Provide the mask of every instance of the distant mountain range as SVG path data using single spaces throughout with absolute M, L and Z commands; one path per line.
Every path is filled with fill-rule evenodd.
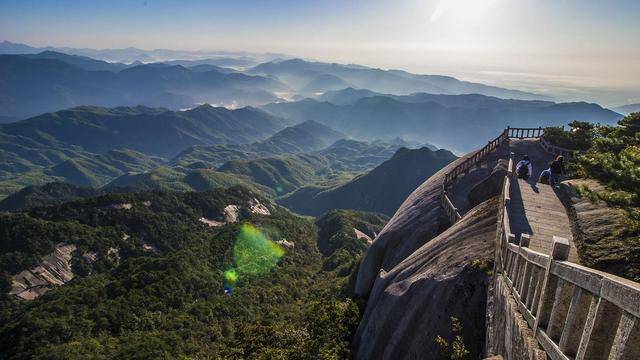
M 379 94 L 368 90 L 347 89 L 326 93 L 316 99 L 306 99 L 294 102 L 268 104 L 262 108 L 273 114 L 293 121 L 312 120 L 319 122 L 353 137 L 363 139 L 386 139 L 396 137 L 428 142 L 444 148 L 465 152 L 483 145 L 482 140 L 497 136 L 500 130 L 510 126 L 549 126 L 565 124 L 573 120 L 580 120 L 612 124 L 623 116 L 593 103 L 557 103 L 545 101 L 508 100 L 476 94 L 460 95 L 439 95 L 419 93 L 404 96 Z
M 39 53 L 43 51 L 51 51 L 75 55 L 79 55 L 112 62 L 132 63 L 133 62 L 157 62 L 177 60 L 217 61 L 220 63 L 214 65 L 235 67 L 236 66 L 248 66 L 257 64 L 261 62 L 290 57 L 283 54 L 269 53 L 257 53 L 238 51 L 192 51 L 161 49 L 149 50 L 140 49 L 132 47 L 117 49 L 97 49 L 62 47 L 34 47 L 24 44 L 4 41 L 0 43 L 0 54 L 32 54 Z
M 636 104 L 630 104 L 612 108 L 612 110 L 622 114 L 627 115 L 634 112 L 640 112 L 640 103 Z
M 332 63 L 312 62 L 299 59 L 290 59 L 277 62 L 270 62 L 261 64 L 249 70 L 248 73 L 258 75 L 272 76 L 277 78 L 302 94 L 311 95 L 315 93 L 338 89 L 352 86 L 378 92 L 405 95 L 417 92 L 423 92 L 437 94 L 463 94 L 476 93 L 510 99 L 541 100 L 551 100 L 545 96 L 514 90 L 505 89 L 472 82 L 461 81 L 452 77 L 435 75 L 418 75 L 399 70 L 386 70 L 371 68 L 355 65 L 344 65 Z
M 149 59 L 127 63 L 106 61 L 104 56 L 98 58 L 87 56 L 97 52 L 86 49 L 82 51 L 48 48 L 39 49 L 5 42 L 0 44 L 0 62 L 0 94 L 0 122 L 8 122 L 44 113 L 83 105 L 106 106 L 132 106 L 141 105 L 174 109 L 190 108 L 202 103 L 207 103 L 235 108 L 247 105 L 262 105 L 287 99 L 299 99 L 352 87 L 385 94 L 408 95 L 416 92 L 438 94 L 462 94 L 475 93 L 504 98 L 535 100 L 548 100 L 546 96 L 463 81 L 451 77 L 434 75 L 418 75 L 398 70 L 385 70 L 356 65 L 345 65 L 306 61 L 301 59 L 275 60 L 255 65 L 245 57 L 171 58 L 160 61 Z M 138 49 L 123 49 L 134 53 Z
M 168 157 L 173 156 L 191 145 L 235 144 L 250 143 L 270 136 L 289 125 L 285 120 L 255 108 L 247 107 L 235 110 L 207 105 L 203 105 L 187 111 L 171 111 L 163 108 L 135 107 L 106 108 L 86 106 L 45 114 L 15 123 L 0 125 L 0 134 L 19 139 L 24 143 L 25 139 L 46 146 L 61 148 L 76 146 L 93 153 L 101 153 L 112 149 L 127 148 L 151 155 Z
M 273 93 L 288 90 L 287 86 L 273 79 L 234 72 L 220 71 L 212 67 L 204 70 L 187 68 L 180 65 L 156 64 L 146 64 L 129 67 L 122 64 L 113 64 L 78 56 L 73 56 L 56 53 L 47 52 L 35 55 L 0 55 L 0 94 L 0 117 L 17 119 L 80 105 L 111 106 L 133 106 L 137 105 L 158 106 L 176 109 L 192 107 L 197 103 L 205 103 L 234 105 L 261 104 L 278 99 Z

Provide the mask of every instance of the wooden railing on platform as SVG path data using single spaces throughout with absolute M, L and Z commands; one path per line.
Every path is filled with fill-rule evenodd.
M 552 249 L 549 255 L 528 249 L 530 238 L 528 234 L 520 234 L 518 241 L 511 231 L 509 220 L 509 206 L 514 162 L 510 159 L 508 172 L 504 180 L 496 247 L 495 276 L 501 275 L 518 305 L 518 310 L 531 328 L 539 344 L 551 359 L 640 359 L 640 284 L 599 271 L 566 261 L 570 250 L 570 243 L 565 239 L 554 236 Z

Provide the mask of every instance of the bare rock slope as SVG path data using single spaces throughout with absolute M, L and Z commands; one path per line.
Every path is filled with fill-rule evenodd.
M 497 202 L 495 198 L 482 203 L 464 216 L 462 220 L 420 248 L 388 272 L 381 271 L 374 284 L 362 319 L 352 345 L 356 359 L 431 359 L 448 358 L 436 343 L 435 338 L 439 335 L 449 340 L 453 337 L 450 317 L 458 317 L 463 327 L 462 335 L 466 346 L 474 357 L 481 355 L 483 347 L 487 283 L 488 277 L 485 271 L 491 268 L 490 263 L 493 256 L 497 216 Z M 408 233 L 413 228 L 405 228 Z
M 40 296 L 53 287 L 62 285 L 74 278 L 71 266 L 72 253 L 76 250 L 76 245 L 66 245 L 61 243 L 55 246 L 54 252 L 48 255 L 43 257 L 40 265 L 30 270 L 25 270 L 17 274 L 12 276 L 12 287 L 9 294 L 24 300 L 32 300 Z
M 622 210 L 609 207 L 604 201 L 592 201 L 588 197 L 580 195 L 576 189 L 584 186 L 593 191 L 601 191 L 605 188 L 595 180 L 575 179 L 562 182 L 558 192 L 565 205 L 572 224 L 572 231 L 576 244 L 581 264 L 636 281 L 640 281 L 640 244 L 636 237 L 627 235 L 621 230 L 626 228 L 626 217 Z
M 406 258 L 422 245 L 437 235 L 444 226 L 441 222 L 442 211 L 440 207 L 440 195 L 444 174 L 464 160 L 466 156 L 451 163 L 433 175 L 409 195 L 367 250 L 358 270 L 355 289 L 357 295 L 366 297 L 369 293 L 378 273 L 382 269 L 390 269 Z

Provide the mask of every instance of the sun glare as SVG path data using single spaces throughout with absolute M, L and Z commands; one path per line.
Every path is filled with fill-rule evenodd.
M 435 23 L 446 17 L 450 18 L 457 22 L 478 21 L 486 21 L 487 19 L 483 17 L 486 16 L 490 7 L 497 1 L 495 0 L 440 0 L 430 18 L 431 23 Z

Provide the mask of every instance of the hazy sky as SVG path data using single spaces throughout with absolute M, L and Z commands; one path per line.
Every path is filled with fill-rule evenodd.
M 129 47 L 198 50 L 223 50 L 271 51 L 321 60 L 356 63 L 387 68 L 400 68 L 422 73 L 455 75 L 460 78 L 561 96 L 565 99 L 596 99 L 607 105 L 640 101 L 640 0 L 374 0 L 362 1 L 358 0 L 186 1 L 157 0 L 63 1 L 0 0 L 0 39 L 40 46 L 44 45 L 101 48 Z

